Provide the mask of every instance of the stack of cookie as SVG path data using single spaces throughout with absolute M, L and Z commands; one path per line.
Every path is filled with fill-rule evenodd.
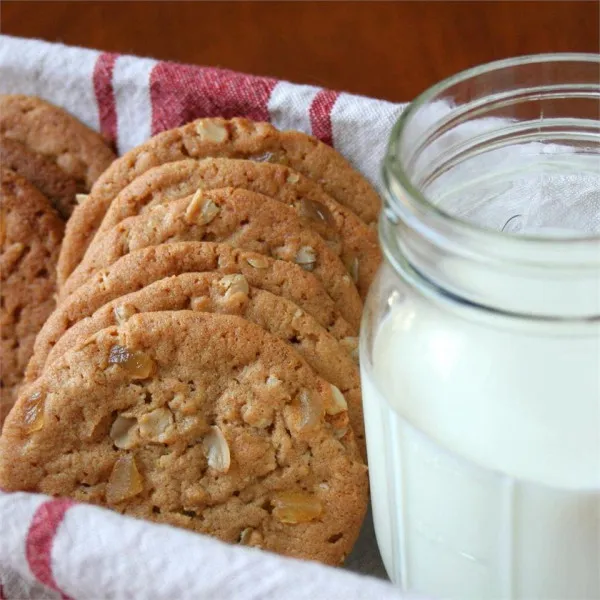
M 0 365 L 0 424 L 15 398 L 33 348 L 35 336 L 54 307 L 56 266 L 65 225 L 74 208 L 78 192 L 87 192 L 100 174 L 108 167 L 115 157 L 101 136 L 61 109 L 36 98 L 10 95 L 0 97 L 0 249 L 0 325 L 2 330 Z
M 224 540 L 333 564 L 342 562 L 357 538 L 368 500 L 357 346 L 362 303 L 381 259 L 374 225 L 380 208 L 377 193 L 335 150 L 307 135 L 241 119 L 202 119 L 159 135 L 115 161 L 98 180 L 68 222 L 57 268 L 59 303 L 38 335 L 19 399 L 6 422 L 0 444 L 0 487 L 36 491 L 101 504 L 123 513 L 214 535 Z

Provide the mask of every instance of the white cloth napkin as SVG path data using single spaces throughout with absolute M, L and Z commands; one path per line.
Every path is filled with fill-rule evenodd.
M 225 544 L 212 538 L 167 526 L 147 523 L 100 508 L 32 494 L 0 492 L 0 521 L 2 528 L 0 547 L 0 597 L 14 599 L 56 600 L 62 598 L 85 600 L 130 599 L 165 600 L 387 600 L 410 599 L 386 582 L 314 563 L 289 559 L 258 550 Z
M 265 552 L 227 545 L 216 540 L 177 529 L 136 520 L 98 508 L 32 494 L 0 492 L 0 600 L 72 598 L 79 600 L 113 599 L 200 600 L 283 600 L 287 599 L 334 600 L 409 598 L 384 581 L 316 564 L 286 559 Z M 157 132 L 196 117 L 222 115 L 269 119 L 278 128 L 303 130 L 331 143 L 378 187 L 380 166 L 390 129 L 404 106 L 271 79 L 247 76 L 217 69 L 186 66 L 4 36 L 0 36 L 0 93 L 20 93 L 40 96 L 61 106 L 110 139 L 121 154 Z M 385 578 L 370 519 L 367 520 L 360 539 L 346 565 L 349 570 Z

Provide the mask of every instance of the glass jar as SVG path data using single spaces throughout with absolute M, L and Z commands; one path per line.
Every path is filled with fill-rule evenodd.
M 368 296 L 361 333 L 361 367 L 373 513 L 378 544 L 390 579 L 406 590 L 444 599 L 600 599 L 600 56 L 588 55 L 547 55 L 502 61 L 464 72 L 428 90 L 406 109 L 393 130 L 383 169 L 386 197 L 379 230 L 386 260 Z

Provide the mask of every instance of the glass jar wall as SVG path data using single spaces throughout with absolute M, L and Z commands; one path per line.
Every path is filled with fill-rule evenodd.
M 465 72 L 427 91 L 404 112 L 393 132 L 385 162 L 386 204 L 379 228 L 386 260 L 368 297 L 361 335 L 361 365 L 373 511 L 379 546 L 390 578 L 405 589 L 451 599 L 600 599 L 600 56 L 554 55 L 503 61 Z

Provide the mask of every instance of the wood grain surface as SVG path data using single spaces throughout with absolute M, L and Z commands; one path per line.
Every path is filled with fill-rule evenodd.
M 599 3 L 595 1 L 501 1 L 441 2 L 428 1 L 300 2 L 20 2 L 2 0 L 0 30 L 6 34 L 38 38 L 111 51 L 227 68 L 397 101 L 409 100 L 433 83 L 462 69 L 495 59 L 538 52 L 599 52 Z

